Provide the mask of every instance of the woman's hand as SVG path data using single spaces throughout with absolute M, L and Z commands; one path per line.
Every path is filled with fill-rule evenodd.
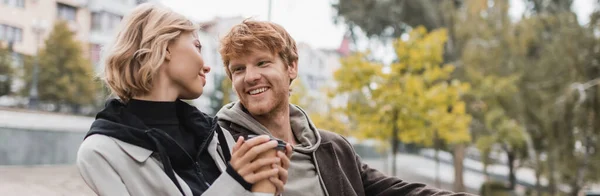
M 239 175 L 243 177 L 246 182 L 253 184 L 260 181 L 271 178 L 277 178 L 280 173 L 280 167 L 274 167 L 274 169 L 257 172 L 261 167 L 266 166 L 281 165 L 282 160 L 280 156 L 269 158 L 262 158 L 256 159 L 257 156 L 266 151 L 274 149 L 277 145 L 277 141 L 270 141 L 270 137 L 266 135 L 262 135 L 245 141 L 243 137 L 239 137 L 232 150 L 232 156 L 230 162 L 232 167 Z M 288 163 L 287 164 L 289 168 L 289 159 L 287 159 Z M 287 170 L 285 173 L 287 180 Z
M 276 186 L 277 190 L 276 195 L 282 194 L 284 190 L 284 186 L 287 182 L 288 176 L 288 170 L 290 165 L 290 161 L 293 151 L 293 149 L 290 144 L 286 144 L 286 149 L 285 153 L 281 151 L 277 151 L 277 155 L 281 160 L 281 164 L 273 164 L 272 168 L 278 168 L 278 178 L 276 177 L 270 177 L 269 180 Z

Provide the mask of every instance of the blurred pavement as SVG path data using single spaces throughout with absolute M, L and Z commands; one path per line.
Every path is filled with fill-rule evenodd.
M 87 186 L 81 178 L 77 169 L 74 165 L 67 165 L 65 166 L 0 166 L 0 195 L 5 196 L 42 196 L 40 195 L 49 196 L 78 196 L 95 195 Z

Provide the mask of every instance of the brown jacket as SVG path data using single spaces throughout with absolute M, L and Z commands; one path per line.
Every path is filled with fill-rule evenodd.
M 315 164 L 326 188 L 327 194 L 331 196 L 389 196 L 400 196 L 404 195 L 411 196 L 430 196 L 448 196 L 471 195 L 464 193 L 454 193 L 442 190 L 432 188 L 420 183 L 409 183 L 395 177 L 389 177 L 363 163 L 349 142 L 343 137 L 337 134 L 327 131 L 319 130 L 322 140 L 320 145 L 316 151 L 314 156 Z M 245 128 L 232 123 L 220 123 L 221 126 L 230 131 L 234 138 L 241 136 L 246 136 L 255 133 Z

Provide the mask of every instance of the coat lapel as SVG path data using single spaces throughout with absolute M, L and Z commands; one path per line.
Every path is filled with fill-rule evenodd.
M 315 161 L 318 165 L 321 177 L 325 186 L 326 191 L 330 194 L 327 195 L 355 195 L 355 193 L 348 193 L 343 190 L 354 190 L 350 187 L 344 187 L 346 183 L 343 182 L 345 178 L 344 176 L 338 176 L 344 174 L 344 171 L 341 171 L 341 167 L 334 149 L 332 143 L 328 142 L 326 143 L 322 143 L 316 151 L 315 154 Z

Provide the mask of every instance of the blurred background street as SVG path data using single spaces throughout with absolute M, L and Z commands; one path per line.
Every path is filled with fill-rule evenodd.
M 0 195 L 94 195 L 80 177 L 74 164 L 77 150 L 96 115 L 110 94 L 97 77 L 103 70 L 103 51 L 108 47 L 122 18 L 136 6 L 146 2 L 161 3 L 187 16 L 201 27 L 198 33 L 205 63 L 212 67 L 202 97 L 187 101 L 212 116 L 225 104 L 237 100 L 218 53 L 219 39 L 234 25 L 248 18 L 273 21 L 283 26 L 298 41 L 299 79 L 294 81 L 291 102 L 305 109 L 318 128 L 336 132 L 347 137 L 361 157 L 374 168 L 407 181 L 424 183 L 430 186 L 485 195 L 585 195 L 600 192 L 600 1 L 594 0 L 242 0 L 1 0 L 0 5 Z

